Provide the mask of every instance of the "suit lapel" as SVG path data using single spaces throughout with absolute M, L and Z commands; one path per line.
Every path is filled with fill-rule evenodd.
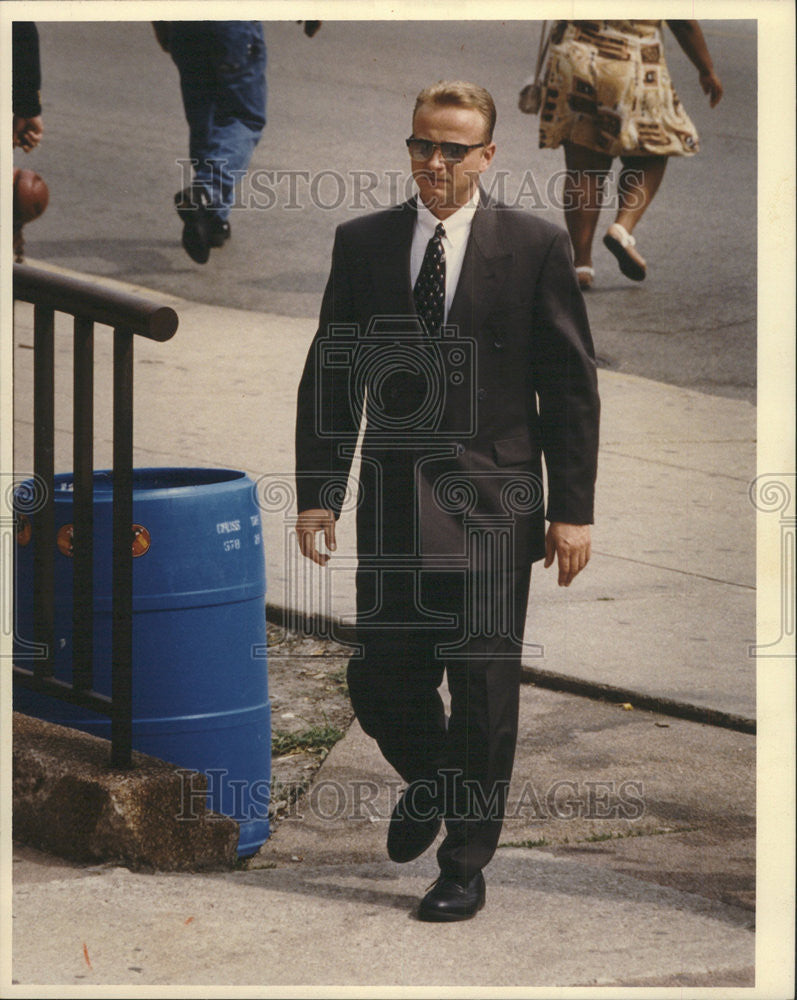
M 482 191 L 479 205 L 475 213 L 460 276 L 447 322 L 467 332 L 478 330 L 497 299 L 509 272 L 512 253 L 503 243 L 499 212 L 488 200 Z
M 503 242 L 499 213 L 482 191 L 479 205 L 476 211 L 457 287 L 447 322 L 469 332 L 479 329 L 498 297 L 509 271 L 512 254 Z M 415 200 L 411 199 L 389 214 L 379 239 L 367 248 L 368 258 L 366 264 L 372 277 L 374 301 L 378 306 L 375 313 L 414 314 L 415 309 L 410 278 L 410 252 L 416 215 Z
M 414 223 L 416 215 L 414 201 L 407 201 L 386 216 L 386 224 L 378 242 L 369 247 L 369 258 L 367 265 L 372 276 L 374 301 L 378 306 L 376 313 L 406 315 L 412 314 L 415 310 L 410 279 L 410 254 Z

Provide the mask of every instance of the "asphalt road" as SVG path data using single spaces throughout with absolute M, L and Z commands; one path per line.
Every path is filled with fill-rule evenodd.
M 177 294 L 196 301 L 293 316 L 316 316 L 327 273 L 334 227 L 354 213 L 388 205 L 411 193 L 404 147 L 414 97 L 420 87 L 443 77 L 465 77 L 486 85 L 498 105 L 497 158 L 487 181 L 496 194 L 560 223 L 562 153 L 537 149 L 536 121 L 516 109 L 518 86 L 534 67 L 539 21 L 325 22 L 315 38 L 306 38 L 297 22 L 267 22 L 269 121 L 232 218 L 233 240 L 205 266 L 195 265 L 179 246 L 181 229 L 171 199 L 184 182 L 187 138 L 175 67 L 158 46 L 149 23 L 41 23 L 45 139 L 38 150 L 13 162 L 39 170 L 50 186 L 50 205 L 44 217 L 26 228 L 28 257 Z M 599 238 L 612 216 L 607 207 L 596 246 L 596 288 L 588 294 L 588 309 L 602 366 L 718 394 L 754 400 L 756 377 L 756 23 L 742 20 L 702 22 L 726 96 L 713 111 L 698 86 L 697 73 L 667 33 L 668 62 L 680 96 L 699 128 L 703 148 L 695 158 L 672 161 L 659 194 L 636 234 L 650 266 L 647 280 L 639 285 L 624 280 Z M 218 331 L 235 350 L 234 330 Z

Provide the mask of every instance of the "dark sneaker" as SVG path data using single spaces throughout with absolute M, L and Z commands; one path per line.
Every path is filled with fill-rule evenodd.
M 190 257 L 197 263 L 204 264 L 209 258 L 211 243 L 212 218 L 210 198 L 206 189 L 198 185 L 194 185 L 175 194 L 175 207 L 184 225 L 182 240 L 182 245 Z
M 218 248 L 224 245 L 231 237 L 231 228 L 228 221 L 222 221 L 217 218 L 211 219 L 211 225 L 209 241 L 212 248 Z

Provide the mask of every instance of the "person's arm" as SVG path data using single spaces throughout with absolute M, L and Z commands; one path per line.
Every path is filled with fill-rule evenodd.
M 27 153 L 40 142 L 43 133 L 42 110 L 40 95 L 41 81 L 39 42 L 38 30 L 34 22 L 13 22 L 12 27 L 12 75 L 13 147 L 20 147 Z
M 540 427 L 548 480 L 546 551 L 545 567 L 557 562 L 559 586 L 568 586 L 589 561 L 591 550 L 590 524 L 593 520 L 594 487 L 596 477 L 600 406 L 592 340 L 585 308 L 571 262 L 567 234 L 561 231 L 552 242 L 538 281 L 535 302 L 534 380 L 540 408 Z
M 668 20 L 667 24 L 681 48 L 699 72 L 700 85 L 704 92 L 709 95 L 711 108 L 717 105 L 723 94 L 723 87 L 714 70 L 713 63 L 700 25 L 697 20 Z
M 340 351 L 335 352 L 335 326 L 352 323 L 353 306 L 343 238 L 338 230 L 333 250 L 331 270 L 323 298 L 318 329 L 308 354 L 298 391 L 295 442 L 297 507 L 299 511 L 296 523 L 297 542 L 303 555 L 324 567 L 330 556 L 318 548 L 319 535 L 323 534 L 324 542 L 329 551 L 335 550 L 335 522 L 339 516 L 352 459 L 353 449 L 340 446 L 356 442 L 361 417 L 351 393 L 351 370 L 344 364 L 336 364 L 336 355 L 350 353 L 356 345 L 345 340 Z

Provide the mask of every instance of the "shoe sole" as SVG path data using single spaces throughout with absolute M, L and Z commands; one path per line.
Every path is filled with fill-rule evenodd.
M 426 911 L 420 908 L 418 912 L 418 920 L 425 922 L 459 922 L 473 918 L 486 905 L 483 899 L 473 912 L 465 914 L 454 914 L 444 911 Z
M 618 262 L 621 272 L 625 276 L 631 280 L 636 281 L 642 281 L 646 276 L 646 269 L 633 259 L 619 241 L 613 237 L 607 234 L 603 239 L 604 244 L 610 252 L 614 255 Z

